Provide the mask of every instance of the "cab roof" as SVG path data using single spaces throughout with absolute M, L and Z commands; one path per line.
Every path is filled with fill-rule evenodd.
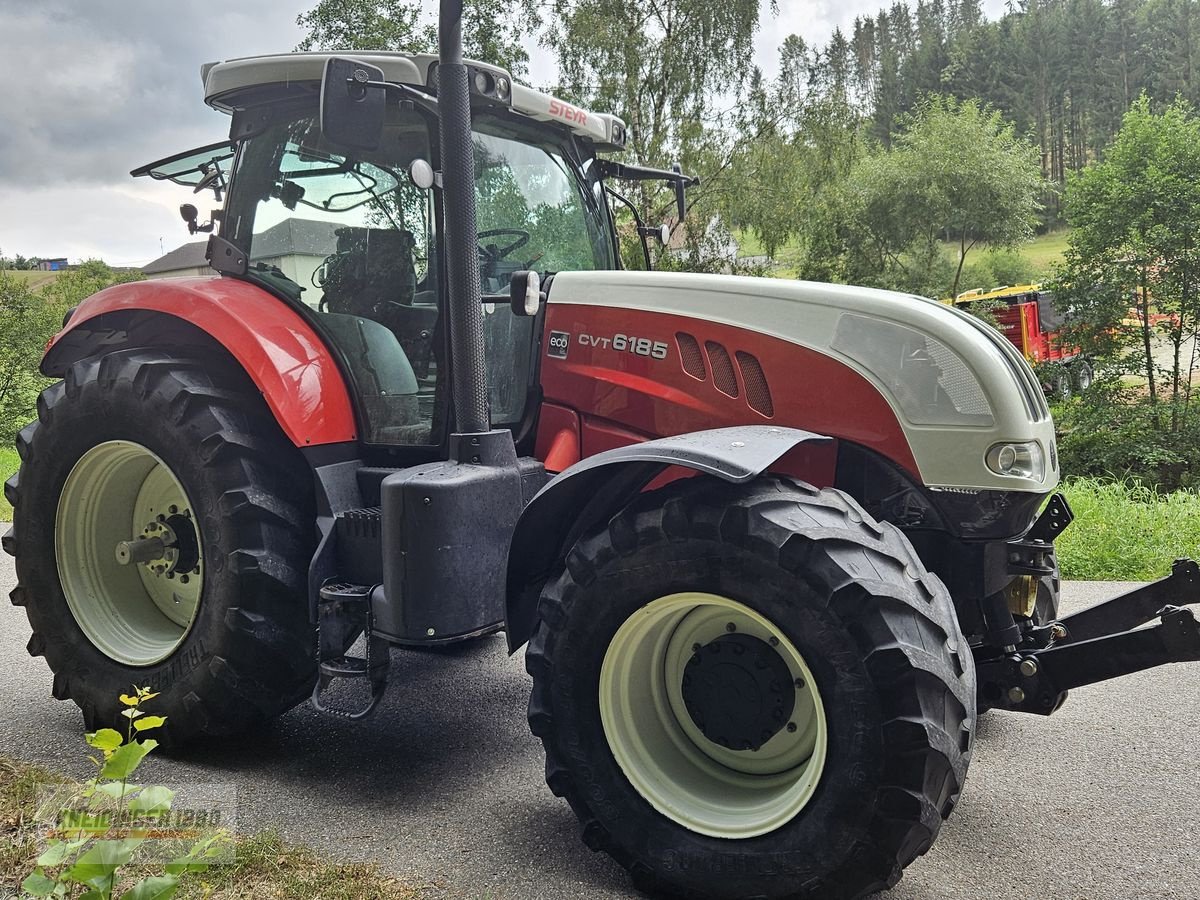
M 200 68 L 206 103 L 215 109 L 230 113 L 251 104 L 247 99 L 257 93 L 256 88 L 281 85 L 294 93 L 310 93 L 316 97 L 327 60 L 334 57 L 350 58 L 381 68 L 387 82 L 417 86 L 436 94 L 436 56 L 428 54 L 411 55 L 387 51 L 339 51 L 273 54 L 206 63 Z M 591 140 L 599 150 L 614 151 L 623 149 L 627 131 L 625 123 L 617 116 L 589 111 L 515 81 L 506 70 L 489 64 L 466 60 L 469 69 L 486 73 L 494 79 L 505 78 L 511 87 L 507 101 L 491 97 L 486 100 L 534 119 L 559 125 L 580 136 Z

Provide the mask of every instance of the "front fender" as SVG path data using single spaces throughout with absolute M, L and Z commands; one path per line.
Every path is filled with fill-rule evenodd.
M 234 358 L 254 382 L 287 437 L 298 447 L 353 441 L 356 435 L 354 411 L 344 379 L 327 346 L 300 314 L 269 293 L 247 282 L 222 277 L 196 277 L 152 280 L 115 285 L 90 296 L 75 309 L 66 326 L 50 343 L 41 365 L 44 374 L 60 378 L 73 361 L 133 342 L 171 343 L 173 330 L 154 327 L 147 316 L 166 316 L 201 331 Z M 131 323 L 141 320 L 138 336 L 130 337 Z
M 826 442 L 832 438 L 797 429 L 755 425 L 706 430 L 621 447 L 592 456 L 567 469 L 544 486 L 524 510 L 516 526 L 510 546 L 507 575 L 506 632 L 510 654 L 530 639 L 542 584 L 579 538 L 596 523 L 606 521 L 669 466 L 679 466 L 738 484 L 753 480 L 794 446 L 807 441 Z

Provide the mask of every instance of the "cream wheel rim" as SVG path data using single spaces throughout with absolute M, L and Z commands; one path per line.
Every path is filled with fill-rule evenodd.
M 56 511 L 55 550 L 59 579 L 73 617 L 87 638 L 113 661 L 132 666 L 148 666 L 166 659 L 178 648 L 195 622 L 203 590 L 205 563 L 193 506 L 176 475 L 157 455 L 136 442 L 117 440 L 98 444 L 83 454 L 66 478 Z M 119 542 L 164 536 L 171 545 L 156 559 L 122 565 L 116 555 Z
M 715 837 L 743 839 L 770 833 L 792 820 L 813 797 L 828 753 L 828 731 L 823 703 L 811 669 L 782 630 L 761 613 L 740 602 L 716 594 L 689 592 L 660 597 L 637 610 L 618 629 L 605 653 L 600 675 L 599 704 L 604 733 L 615 760 L 638 793 L 662 814 L 690 830 Z

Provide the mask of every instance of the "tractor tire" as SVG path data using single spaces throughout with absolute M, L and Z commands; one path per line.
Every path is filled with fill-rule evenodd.
M 540 597 L 537 624 L 525 658 L 533 683 L 529 712 L 530 728 L 545 744 L 547 784 L 576 811 L 587 846 L 610 854 L 646 892 L 690 897 L 857 897 L 895 884 L 908 864 L 928 850 L 962 791 L 973 744 L 976 688 L 973 660 L 944 585 L 925 570 L 905 537 L 890 524 L 878 524 L 844 493 L 771 477 L 739 486 L 697 476 L 639 496 L 602 528 L 579 540 Z
M 5 487 L 14 510 L 14 525 L 3 545 L 15 557 L 18 582 L 10 598 L 25 609 L 33 632 L 27 647 L 31 655 L 44 657 L 53 673 L 53 696 L 79 705 L 88 729 L 127 726 L 118 697 L 136 684 L 159 692 L 148 710 L 169 719 L 156 738 L 173 747 L 201 737 L 235 733 L 282 713 L 306 697 L 315 680 L 315 638 L 306 600 L 307 568 L 315 542 L 313 492 L 305 461 L 280 431 L 251 381 L 223 361 L 183 357 L 156 349 L 126 349 L 79 361 L 38 399 L 38 417 L 16 439 L 22 467 Z M 155 559 L 120 561 L 118 542 L 167 535 L 176 545 Z
M 1089 361 L 1085 359 L 1079 359 L 1072 367 L 1073 371 L 1072 376 L 1075 388 L 1078 393 L 1085 393 L 1091 386 L 1094 380 L 1094 371 L 1093 367 Z

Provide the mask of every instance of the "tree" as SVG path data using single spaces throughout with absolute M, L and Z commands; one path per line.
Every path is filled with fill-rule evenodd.
M 848 43 L 841 51 L 822 54 L 812 51 L 798 35 L 791 35 L 781 45 L 780 74 L 773 84 L 766 83 L 755 73 L 736 131 L 750 138 L 735 143 L 720 197 L 720 215 L 732 226 L 753 233 L 769 258 L 790 241 L 806 247 L 819 220 L 828 189 L 842 180 L 860 152 L 859 117 L 853 106 L 854 81 Z M 835 41 L 830 47 L 836 51 L 840 44 Z
M 755 136 L 737 131 L 738 113 L 753 75 L 752 43 L 760 21 L 760 0 L 733 0 L 716 4 L 701 0 L 651 0 L 637 5 L 621 0 L 548 0 L 542 42 L 556 54 L 560 72 L 559 93 L 582 105 L 621 116 L 630 128 L 625 160 L 660 167 L 679 160 L 686 172 L 700 176 L 701 186 L 688 191 L 689 215 L 702 226 L 689 234 L 708 234 L 708 225 L 719 212 L 722 194 L 730 187 L 731 160 L 737 148 Z M 651 181 L 630 185 L 628 195 L 643 219 L 653 224 L 673 217 L 673 192 Z
M 411 53 L 436 53 L 437 43 L 436 23 L 425 16 L 420 6 L 398 0 L 320 0 L 313 8 L 299 15 L 296 22 L 308 32 L 296 50 L 381 50 Z M 463 30 L 464 52 L 467 57 L 501 66 L 520 77 L 527 71 L 528 54 L 521 42 L 522 31 L 517 25 L 520 15 L 498 20 L 493 10 L 468 1 L 464 6 Z M 536 0 L 528 0 L 520 8 L 536 22 Z
M 839 235 L 845 280 L 928 293 L 957 294 L 966 258 L 976 246 L 1011 247 L 1032 237 L 1044 185 L 1034 148 L 1019 137 L 997 112 L 972 101 L 933 96 L 924 101 L 914 113 L 902 119 L 902 130 L 894 137 L 893 148 L 859 159 L 845 180 L 833 224 Z M 941 248 L 945 237 L 957 243 L 957 263 L 947 265 Z
M 75 269 L 60 273 L 55 281 L 38 290 L 30 290 L 25 280 L 0 269 L 0 439 L 9 444 L 16 432 L 33 418 L 38 393 L 49 381 L 41 376 L 38 368 L 46 342 L 60 329 L 65 312 L 96 291 L 113 284 L 142 278 L 141 272 L 116 272 L 100 261 L 90 261 Z
M 28 288 L 24 280 L 0 269 L 0 439 L 9 444 L 17 431 L 32 417 L 37 391 L 43 380 L 37 370 L 42 350 L 60 322 L 63 310 L 45 302 Z
M 1153 113 L 1149 99 L 1143 94 L 1124 117 L 1122 127 L 1102 161 L 1069 180 L 1065 206 L 1072 229 L 1064 263 L 1057 274 L 1058 292 L 1074 314 L 1071 340 L 1114 358 L 1126 370 L 1146 375 L 1148 400 L 1157 426 L 1176 431 L 1183 427 L 1190 411 L 1193 360 L 1183 360 L 1183 348 L 1200 326 L 1200 299 L 1197 295 L 1197 278 L 1200 273 L 1200 122 L 1191 104 L 1180 98 L 1160 114 Z M 1155 333 L 1163 333 L 1173 349 L 1172 365 L 1163 372 L 1154 360 Z M 1169 378 L 1171 409 L 1169 421 L 1160 417 L 1160 373 Z

